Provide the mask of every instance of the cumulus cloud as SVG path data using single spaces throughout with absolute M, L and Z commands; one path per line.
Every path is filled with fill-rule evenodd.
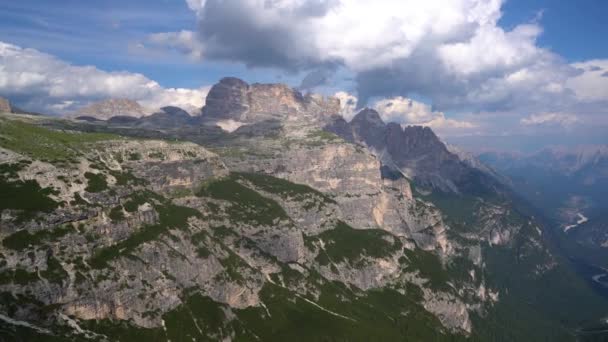
M 197 89 L 173 88 L 164 88 L 154 81 L 147 78 L 142 74 L 126 72 L 107 72 L 92 66 L 76 66 L 34 49 L 23 48 L 8 43 L 0 42 L 0 94 L 22 104 L 27 109 L 58 113 L 65 113 L 73 110 L 92 101 L 108 98 L 127 98 L 138 101 L 143 105 L 150 108 L 158 108 L 165 105 L 179 106 L 189 110 L 203 106 L 208 87 Z
M 478 127 L 476 123 L 449 118 L 442 112 L 433 110 L 432 107 L 424 103 L 407 98 L 399 96 L 398 97 L 382 99 L 374 102 L 371 107 L 377 111 L 384 122 L 393 122 L 405 125 L 414 125 L 427 126 L 442 132 L 447 133 L 473 129 Z M 349 122 L 357 113 L 357 97 L 347 92 L 338 92 L 334 96 L 340 99 L 342 116 Z
M 357 97 L 354 95 L 344 91 L 341 91 L 334 94 L 334 96 L 340 100 L 341 110 L 341 114 L 348 122 L 356 115 L 357 111 L 356 112 L 358 101 Z
M 382 118 L 386 122 L 394 122 L 406 125 L 416 125 L 427 126 L 439 130 L 455 130 L 470 129 L 478 127 L 471 122 L 458 120 L 447 118 L 443 112 L 433 110 L 430 105 L 404 97 L 398 96 L 398 97 L 379 100 L 373 104 L 373 108 L 377 110 Z
M 374 103 L 373 107 L 379 112 L 384 121 L 391 122 L 395 122 L 409 124 L 420 124 L 428 122 L 443 114 L 432 110 L 431 107 L 423 103 L 399 96 L 394 98 L 380 100 Z
M 156 46 L 161 45 L 209 60 L 224 60 L 240 62 L 252 67 L 275 67 L 292 71 L 313 71 L 310 81 L 320 81 L 313 70 L 341 66 L 353 74 L 360 108 L 376 97 L 407 96 L 412 93 L 422 94 L 431 99 L 438 110 L 502 110 L 550 104 L 556 106 L 575 99 L 573 91 L 565 86 L 567 80 L 587 71 L 567 64 L 559 56 L 537 45 L 536 41 L 542 30 L 537 20 L 506 30 L 498 25 L 504 0 L 379 0 L 375 1 L 361 0 L 186 0 L 197 19 L 197 30 L 167 33 L 150 37 Z
M 608 101 L 608 78 L 605 76 L 608 75 L 608 59 L 605 60 L 594 60 L 573 64 L 574 68 L 585 70 L 575 77 L 571 78 L 567 81 L 567 86 L 573 90 L 580 101 Z
M 173 49 L 187 55 L 194 60 L 199 60 L 203 58 L 203 46 L 199 41 L 196 33 L 192 31 L 183 30 L 178 32 L 168 32 L 151 34 L 147 41 L 149 45 L 159 47 Z
M 540 114 L 534 114 L 526 118 L 523 118 L 520 120 L 521 124 L 528 126 L 543 125 L 557 125 L 565 127 L 568 127 L 580 121 L 578 117 L 574 115 L 565 113 L 542 113 Z

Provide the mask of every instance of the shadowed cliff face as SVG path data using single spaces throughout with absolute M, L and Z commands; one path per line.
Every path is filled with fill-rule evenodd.
M 346 140 L 361 143 L 367 146 L 375 152 L 386 166 L 397 169 L 407 177 L 416 180 L 419 185 L 437 189 L 447 192 L 467 192 L 489 188 L 493 190 L 498 187 L 498 182 L 479 171 L 464 164 L 457 155 L 451 153 L 430 128 L 418 126 L 408 126 L 404 128 L 395 123 L 385 124 L 375 110 L 367 108 L 357 114 L 349 124 L 342 118 L 335 118 L 325 129 L 342 137 Z

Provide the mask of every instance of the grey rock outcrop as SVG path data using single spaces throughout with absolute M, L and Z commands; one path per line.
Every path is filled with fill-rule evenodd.
M 152 114 L 149 110 L 143 107 L 135 101 L 127 99 L 109 99 L 97 102 L 88 105 L 69 115 L 69 117 L 75 118 L 80 117 L 89 117 L 101 120 L 107 120 L 113 117 L 121 116 L 138 118 Z
M 440 190 L 446 192 L 467 192 L 488 189 L 497 190 L 498 182 L 488 175 L 463 163 L 458 156 L 450 152 L 429 127 L 413 126 L 402 127 L 395 123 L 385 124 L 378 113 L 372 109 L 366 108 L 359 112 L 348 125 L 342 118 L 335 118 L 324 129 L 339 135 L 348 141 L 352 140 L 367 146 L 381 159 L 383 164 L 398 170 L 407 177 L 416 181 L 419 185 Z
M 7 99 L 0 97 L 0 112 L 6 113 L 10 113 L 12 112 L 12 108 L 10 103 Z
M 249 123 L 272 119 L 293 120 L 313 119 L 340 113 L 340 104 L 337 98 L 326 98 L 316 95 L 303 95 L 296 90 L 282 84 L 254 84 L 250 85 L 239 79 L 230 77 L 223 79 L 217 84 L 212 87 L 206 99 L 206 104 L 202 111 L 202 119 L 219 121 L 224 120 L 232 120 L 240 122 Z

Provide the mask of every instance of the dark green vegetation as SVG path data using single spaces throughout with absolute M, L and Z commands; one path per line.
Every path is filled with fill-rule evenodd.
M 159 216 L 158 223 L 152 225 L 142 226 L 139 230 L 132 234 L 127 238 L 111 246 L 101 249 L 89 260 L 89 264 L 94 268 L 103 268 L 108 266 L 108 262 L 120 257 L 128 255 L 134 251 L 137 247 L 146 242 L 155 241 L 160 235 L 168 235 L 172 229 L 180 229 L 184 230 L 188 229 L 188 218 L 193 217 L 200 217 L 200 213 L 194 209 L 186 207 L 174 205 L 169 201 L 160 196 L 150 192 L 137 194 L 139 200 L 143 201 L 144 196 L 148 196 L 145 201 L 152 204 L 153 208 L 158 212 Z
M 411 271 L 418 271 L 421 277 L 429 280 L 431 288 L 446 290 L 447 286 L 447 283 L 450 279 L 448 274 L 444 268 L 438 256 L 430 252 L 419 250 L 412 251 L 404 248 L 405 260 L 401 260 L 407 265 L 406 270 Z
M 250 341 L 254 340 L 269 341 L 408 341 L 421 342 L 434 341 L 438 342 L 481 341 L 476 338 L 468 339 L 461 335 L 447 333 L 436 318 L 419 304 L 421 290 L 412 285 L 407 288 L 405 296 L 393 290 L 371 291 L 366 293 L 354 292 L 338 283 L 320 284 L 322 291 L 319 299 L 303 297 L 277 285 L 267 284 L 261 292 L 261 298 L 267 309 L 261 307 L 238 310 L 231 309 L 237 317 L 230 318 L 228 307 L 195 293 L 188 295 L 179 307 L 163 315 L 166 331 L 160 328 L 154 329 L 137 328 L 128 324 L 108 321 L 92 321 L 80 323 L 84 328 L 104 334 L 113 341 L 217 341 L 232 335 L 234 341 Z
M 4 247 L 17 251 L 21 251 L 31 246 L 36 246 L 43 245 L 44 243 L 56 241 L 74 230 L 72 227 L 66 226 L 61 226 L 53 229 L 40 230 L 32 233 L 26 230 L 21 230 L 10 235 L 3 239 L 2 243 Z
M 279 220 L 287 220 L 289 219 L 283 208 L 275 201 L 261 195 L 252 189 L 238 182 L 238 175 L 231 175 L 231 176 L 216 180 L 203 185 L 196 195 L 229 202 L 230 206 L 227 210 L 227 214 L 230 219 L 239 222 L 244 222 L 262 225 L 273 225 Z
M 52 195 L 57 193 L 54 189 L 46 188 L 41 188 L 36 180 L 23 180 L 16 179 L 17 173 L 26 163 L 21 163 L 17 164 L 5 164 L 0 166 L 0 212 L 6 209 L 18 210 L 16 221 L 19 222 L 35 217 L 38 213 L 49 213 L 58 207 L 60 204 L 48 196 Z
M 85 190 L 92 193 L 100 192 L 108 189 L 108 186 L 105 175 L 99 173 L 97 174 L 89 172 L 86 172 L 84 175 L 88 182 L 87 186 Z
M 237 177 L 252 183 L 256 187 L 266 192 L 279 195 L 284 198 L 294 201 L 304 202 L 304 209 L 310 209 L 315 206 L 319 209 L 327 204 L 335 204 L 336 202 L 328 196 L 306 185 L 296 184 L 283 179 L 278 178 L 267 175 L 251 173 L 232 173 L 233 177 Z
M 397 238 L 386 232 L 381 230 L 375 229 L 361 230 L 363 229 L 354 229 L 345 223 L 340 221 L 336 225 L 334 229 L 328 230 L 318 235 L 306 238 L 308 244 L 321 239 L 325 245 L 324 249 L 319 250 L 317 261 L 321 264 L 326 265 L 331 262 L 339 263 L 343 261 L 353 263 L 360 261 L 363 257 L 368 256 L 374 258 L 381 258 L 389 256 L 397 252 L 402 248 L 402 244 Z
M 495 196 L 481 197 L 436 193 L 429 196 L 423 196 L 424 200 L 433 202 L 442 211 L 444 220 L 451 228 L 460 233 L 488 234 L 490 229 L 495 226 L 512 227 L 521 227 L 507 245 L 489 245 L 485 243 L 481 245 L 485 266 L 485 280 L 489 288 L 499 289 L 499 300 L 484 317 L 473 316 L 474 328 L 480 336 L 484 336 L 491 341 L 574 341 L 576 331 L 581 323 L 605 315 L 608 302 L 593 295 L 585 283 L 575 274 L 568 261 L 560 257 L 554 246 L 549 234 L 539 234 L 536 225 L 544 232 L 548 231 L 538 222 L 531 222 L 524 213 L 535 212 L 521 203 L 516 204 Z M 454 280 L 462 277 L 462 269 L 447 266 L 447 279 Z M 439 284 L 443 281 L 441 273 L 428 274 L 434 267 L 420 266 L 430 279 L 438 279 L 433 284 Z M 508 210 L 490 216 L 485 208 L 492 208 L 494 204 L 499 204 Z M 547 249 L 538 247 L 535 240 L 544 242 Z M 461 238 L 461 243 L 476 245 L 476 243 Z M 485 221 L 488 217 L 492 217 L 491 224 Z

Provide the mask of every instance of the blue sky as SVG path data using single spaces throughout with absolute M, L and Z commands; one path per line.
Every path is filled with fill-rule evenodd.
M 0 93 L 24 107 L 60 114 L 104 97 L 125 96 L 154 107 L 162 102 L 193 107 L 200 106 L 208 87 L 224 76 L 237 76 L 251 82 L 284 82 L 297 87 L 307 75 L 311 91 L 355 99 L 359 106 L 377 106 L 384 119 L 407 124 L 426 124 L 446 136 L 509 136 L 543 134 L 554 136 L 561 131 L 573 136 L 594 130 L 595 137 L 607 128 L 608 78 L 608 27 L 603 17 L 608 11 L 608 2 L 600 0 L 559 1 L 549 0 L 459 0 L 449 1 L 380 0 L 373 4 L 364 0 L 279 0 L 272 2 L 257 0 L 165 0 L 147 1 L 5 0 L 0 2 L 0 42 L 7 44 L 0 58 L 8 81 L 0 85 Z M 356 108 L 345 108 L 344 116 L 350 116 Z M 27 57 L 31 64 L 19 63 Z
M 606 15 L 608 11 L 608 2 L 603 0 L 585 0 L 567 1 L 545 0 L 508 0 L 503 7 L 504 16 L 500 24 L 505 27 L 511 27 L 519 23 L 535 19 L 539 13 L 543 13 L 539 21 L 545 30 L 539 40 L 539 44 L 549 48 L 570 61 L 580 61 L 598 58 L 608 58 L 608 46 L 605 42 L 608 35 L 608 26 L 606 22 Z

